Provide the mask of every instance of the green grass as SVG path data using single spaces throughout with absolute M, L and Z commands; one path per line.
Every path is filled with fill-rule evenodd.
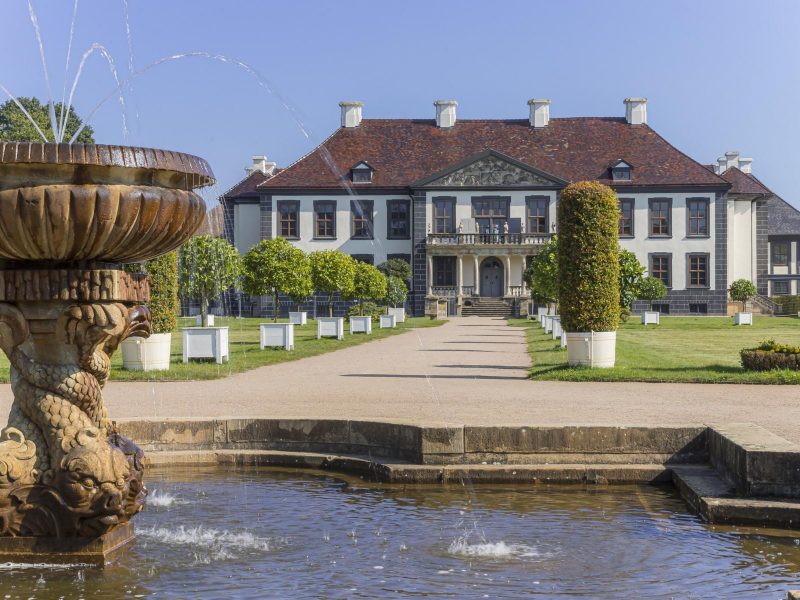
M 316 339 L 316 321 L 309 320 L 306 326 L 295 326 L 295 349 L 291 351 L 271 348 L 263 350 L 259 349 L 259 323 L 272 321 L 264 318 L 230 318 L 216 317 L 215 326 L 229 326 L 230 360 L 220 365 L 212 361 L 191 360 L 188 364 L 182 364 L 182 336 L 179 330 L 172 335 L 171 368 L 167 371 L 144 372 L 123 370 L 120 349 L 113 355 L 111 380 L 124 381 L 169 381 L 218 379 L 259 367 L 318 355 L 395 335 L 414 328 L 441 326 L 446 321 L 436 321 L 425 318 L 408 318 L 405 323 L 399 323 L 396 329 L 379 329 L 377 323 L 373 324 L 372 335 L 350 334 L 346 323 L 344 340 L 340 341 L 333 338 Z M 5 383 L 9 382 L 9 364 L 5 356 L 0 353 L 0 382 Z M 191 326 L 195 324 L 193 319 L 180 319 L 182 325 Z
M 732 318 L 700 317 L 662 317 L 660 326 L 642 326 L 637 316 L 633 316 L 627 323 L 621 324 L 617 334 L 616 367 L 608 369 L 595 369 L 567 366 L 567 349 L 560 349 L 558 341 L 545 334 L 537 320 L 511 319 L 510 325 L 526 328 L 529 351 L 532 361 L 529 378 L 538 380 L 589 381 L 619 381 L 729 383 L 800 384 L 800 372 L 784 370 L 764 372 L 751 372 L 743 370 L 740 363 L 739 352 L 742 348 L 754 347 L 763 339 L 774 339 L 781 343 L 800 344 L 800 319 L 792 317 L 755 317 L 753 326 L 734 326 Z

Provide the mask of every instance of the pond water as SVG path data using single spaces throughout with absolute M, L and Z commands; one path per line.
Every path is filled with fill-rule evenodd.
M 138 542 L 116 565 L 104 570 L 74 566 L 0 567 L 0 599 L 234 598 L 360 598 L 426 596 L 457 598 L 536 597 L 615 598 L 785 598 L 786 590 L 800 587 L 800 532 L 709 527 L 692 514 L 671 487 L 531 486 L 408 486 L 365 483 L 359 479 L 316 472 L 259 468 L 154 469 L 148 473 L 149 506 L 136 520 Z

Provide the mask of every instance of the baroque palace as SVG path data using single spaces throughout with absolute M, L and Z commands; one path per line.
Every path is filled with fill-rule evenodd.
M 256 155 L 246 177 L 223 196 L 226 235 L 242 254 L 260 240 L 283 236 L 304 250 L 337 249 L 376 265 L 390 258 L 403 258 L 413 266 L 410 312 L 422 315 L 427 297 L 448 298 L 450 314 L 481 314 L 482 309 L 512 314 L 529 294 L 522 276 L 528 261 L 558 229 L 556 212 L 560 191 L 571 181 L 596 180 L 614 188 L 620 203 L 619 233 L 621 246 L 634 252 L 650 274 L 663 280 L 670 292 L 655 308 L 667 314 L 726 314 L 728 302 L 727 287 L 738 278 L 753 280 L 761 295 L 756 302 L 764 312 L 775 308 L 766 296 L 797 293 L 800 212 L 775 195 L 751 173 L 752 160 L 730 151 L 711 165 L 701 164 L 678 150 L 648 125 L 646 98 L 624 99 L 624 117 L 550 118 L 550 100 L 529 100 L 529 118 L 506 120 L 458 120 L 456 100 L 435 101 L 435 119 L 363 119 L 361 102 L 341 102 L 341 126 L 317 148 L 285 169 Z M 254 303 L 254 311 L 267 310 L 263 301 Z

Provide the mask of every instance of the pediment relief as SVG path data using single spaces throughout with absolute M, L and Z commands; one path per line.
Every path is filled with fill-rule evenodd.
M 422 182 L 424 186 L 447 187 L 561 187 L 566 183 L 557 178 L 551 178 L 543 174 L 519 165 L 493 153 L 483 155 L 468 163 L 438 177 Z

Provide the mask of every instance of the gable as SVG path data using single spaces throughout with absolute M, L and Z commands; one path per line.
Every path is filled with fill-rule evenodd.
M 493 150 L 489 150 L 455 164 L 447 169 L 415 183 L 412 187 L 458 187 L 481 188 L 491 187 L 504 188 L 514 187 L 525 188 L 561 188 L 567 184 L 564 180 L 548 174 Z

